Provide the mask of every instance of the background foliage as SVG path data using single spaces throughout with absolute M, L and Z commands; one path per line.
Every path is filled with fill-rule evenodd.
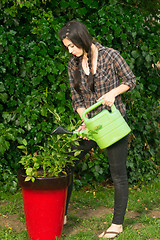
M 15 191 L 17 185 L 16 174 L 20 157 L 20 153 L 16 146 L 22 143 L 22 139 L 25 138 L 32 149 L 37 144 L 43 144 L 47 136 L 60 124 L 67 127 L 71 122 L 75 122 L 80 118 L 72 111 L 69 84 L 68 86 L 67 65 L 69 57 L 68 53 L 64 50 L 58 37 L 58 31 L 66 21 L 74 19 L 82 21 L 87 27 L 90 33 L 103 45 L 119 50 L 131 68 L 137 78 L 137 87 L 133 92 L 124 94 L 124 101 L 126 101 L 129 124 L 132 129 L 132 134 L 130 135 L 129 154 L 127 166 L 130 183 L 136 183 L 139 181 L 149 181 L 157 175 L 159 162 L 158 151 L 158 143 L 159 139 L 158 130 L 159 102 L 159 71 L 156 65 L 159 59 L 159 44 L 158 5 L 158 1 L 147 1 L 147 5 L 145 1 L 133 0 L 120 0 L 122 1 L 110 0 L 106 1 L 102 0 L 59 1 L 35 0 L 31 1 L 27 0 L 22 1 L 18 0 L 14 1 L 2 0 L 0 4 L 0 55 L 0 159 L 0 180 L 1 184 L 5 190 Z M 81 184 L 96 181 L 103 181 L 110 177 L 108 163 L 107 159 L 103 152 L 98 149 L 85 157 L 85 158 L 79 165 L 77 169 L 77 184 Z M 60 114 L 61 119 L 57 120 L 51 112 Z M 150 7 L 152 3 L 152 11 Z

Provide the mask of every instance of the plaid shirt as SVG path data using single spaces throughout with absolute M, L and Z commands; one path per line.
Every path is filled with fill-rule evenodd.
M 118 51 L 111 48 L 105 47 L 96 42 L 95 44 L 98 48 L 98 53 L 97 68 L 96 73 L 94 76 L 94 86 L 95 92 L 93 92 L 89 89 L 87 81 L 88 77 L 82 68 L 82 64 L 80 64 L 81 81 L 80 85 L 81 91 L 81 95 L 77 93 L 73 86 L 74 72 L 76 68 L 74 57 L 69 60 L 68 67 L 69 81 L 70 83 L 72 99 L 72 103 L 74 111 L 82 107 L 87 108 L 97 102 L 95 101 L 106 93 L 122 84 L 128 85 L 130 87 L 129 92 L 135 87 L 136 83 L 136 79 L 129 67 L 125 61 L 121 56 Z M 126 109 L 124 103 L 122 102 L 121 95 L 118 95 L 116 98 L 114 103 L 117 109 L 121 112 L 122 116 L 126 116 Z M 88 115 L 91 117 L 106 108 L 109 110 L 111 109 L 107 106 L 101 105 L 99 107 L 91 111 Z

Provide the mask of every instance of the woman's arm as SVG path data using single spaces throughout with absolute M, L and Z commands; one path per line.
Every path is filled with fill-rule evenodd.
M 117 96 L 129 90 L 130 88 L 128 85 L 122 84 L 116 88 L 112 89 L 112 90 L 105 94 L 96 101 L 100 101 L 100 100 L 104 99 L 103 104 L 104 105 L 112 106 L 114 103 L 116 96 Z
M 81 108 L 79 108 L 76 110 L 80 117 L 81 117 L 81 118 L 83 122 L 82 115 L 83 111 L 84 113 L 85 108 L 83 107 Z M 76 130 L 78 131 L 82 131 L 86 129 L 85 123 L 81 123 L 83 124 Z M 85 140 L 89 140 L 85 137 L 81 137 Z
M 119 53 L 118 51 L 114 51 L 113 58 L 114 56 L 114 62 L 113 60 L 115 70 L 117 77 L 117 78 L 122 80 L 119 86 L 113 89 L 102 96 L 96 101 L 98 101 L 102 99 L 104 99 L 103 104 L 105 105 L 112 106 L 114 102 L 116 97 L 124 92 L 133 90 L 136 84 L 136 79 L 134 75 L 126 62 L 123 58 Z
M 76 110 L 80 117 L 81 117 L 81 118 L 83 122 L 82 115 L 83 113 L 85 109 L 86 108 L 82 107 L 80 108 L 79 108 Z

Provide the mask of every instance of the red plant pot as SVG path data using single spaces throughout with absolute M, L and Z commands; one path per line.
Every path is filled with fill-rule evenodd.
M 64 216 L 65 212 L 67 189 L 70 184 L 71 180 L 71 174 L 60 176 L 62 177 L 42 178 L 37 178 L 33 184 L 31 181 L 27 182 L 24 181 L 26 176 L 19 172 L 18 175 L 19 184 L 21 185 L 22 189 L 23 200 L 26 225 L 28 235 L 31 240 L 57 240 L 61 238 L 63 227 Z

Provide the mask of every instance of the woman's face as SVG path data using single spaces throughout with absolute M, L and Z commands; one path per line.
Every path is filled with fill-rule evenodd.
M 79 57 L 83 55 L 83 49 L 81 48 L 79 48 L 70 41 L 70 40 L 66 38 L 62 40 L 64 45 L 68 48 L 69 53 L 70 53 L 76 56 L 77 57 Z

